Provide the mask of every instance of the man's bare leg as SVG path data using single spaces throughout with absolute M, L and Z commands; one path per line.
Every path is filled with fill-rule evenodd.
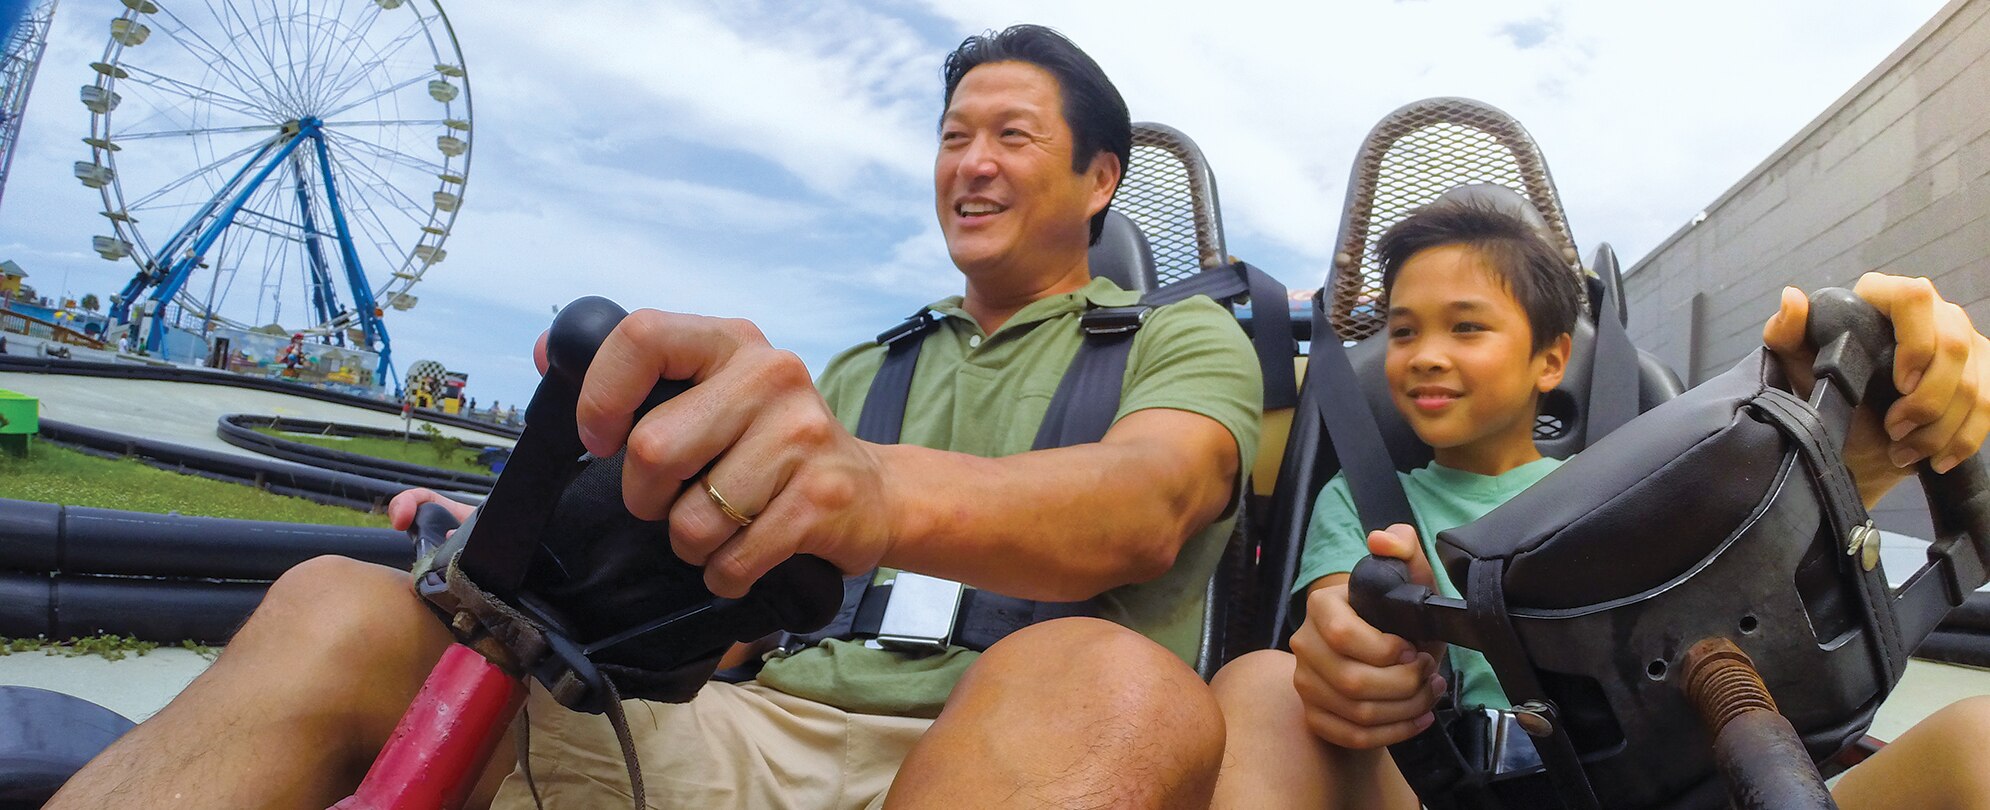
M 938 719 L 905 760 L 889 794 L 887 807 L 1207 807 L 1223 748 L 1223 720 L 1205 683 L 1173 653 L 1125 628 L 1095 619 L 1063 619 L 1029 627 L 992 646 L 966 673 Z
M 1306 729 L 1303 706 L 1293 684 L 1295 661 L 1289 653 L 1262 650 L 1241 657 L 1222 668 L 1211 684 L 1224 717 L 1227 740 L 1213 808 L 1417 808 L 1419 802 L 1384 750 L 1348 750 L 1329 744 Z
M 1906 807 L 1940 810 L 1944 808 L 1979 808 L 1990 806 L 1990 697 L 1979 696 L 1957 702 L 1924 719 L 1866 761 L 1846 773 L 1833 789 L 1834 800 L 1845 810 L 1871 810 Z
M 325 807 L 351 793 L 451 638 L 418 599 L 405 572 L 337 557 L 320 557 L 297 566 L 280 578 L 219 659 L 161 712 L 131 731 L 77 774 L 49 804 L 49 808 L 154 807 Z M 510 762 L 507 748 L 496 758 Z

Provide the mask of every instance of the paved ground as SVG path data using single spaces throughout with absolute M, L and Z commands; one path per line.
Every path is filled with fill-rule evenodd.
M 0 387 L 40 398 L 42 418 L 245 456 L 268 457 L 223 442 L 216 434 L 217 419 L 228 413 L 286 416 L 395 429 L 404 424 L 398 415 L 302 397 L 230 386 L 11 372 L 0 372 Z M 510 446 L 511 440 L 450 425 L 437 425 L 445 434 L 477 442 Z

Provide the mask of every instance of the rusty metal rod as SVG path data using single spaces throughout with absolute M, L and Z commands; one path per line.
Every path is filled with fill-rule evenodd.
M 1738 810 L 1813 810 L 1837 807 L 1792 725 L 1782 715 L 1747 655 L 1726 638 L 1710 638 L 1697 643 L 1687 654 L 1687 692 L 1713 737 L 1716 766 L 1727 787 L 1732 806 Z

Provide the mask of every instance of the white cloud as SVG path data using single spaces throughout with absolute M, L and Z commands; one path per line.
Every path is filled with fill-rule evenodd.
M 550 305 L 595 292 L 630 304 L 753 317 L 778 342 L 817 364 L 929 300 L 960 289 L 931 215 L 930 174 L 941 57 L 963 34 L 1030 20 L 1066 31 L 1117 81 L 1136 118 L 1170 123 L 1199 141 L 1218 177 L 1231 250 L 1300 287 L 1319 283 L 1341 208 L 1345 178 L 1359 140 L 1378 119 L 1401 104 L 1432 95 L 1468 95 L 1506 109 L 1529 127 L 1547 153 L 1584 249 L 1607 238 L 1632 261 L 1726 189 L 1880 61 L 1940 6 L 1939 0 L 1892 3 L 1682 0 L 1661 5 L 1556 2 L 1275 2 L 1102 4 L 1020 0 L 873 5 L 844 0 L 815 4 L 585 0 L 551 5 L 511 0 L 448 3 L 470 69 L 477 108 L 477 151 L 464 211 L 448 246 L 450 255 L 417 289 L 419 308 L 388 318 L 402 361 L 432 356 L 470 372 L 482 398 L 521 399 L 532 375 L 522 349 L 550 316 Z M 120 288 L 133 269 L 84 253 L 90 234 L 104 231 L 96 197 L 68 176 L 89 121 L 74 94 L 101 53 L 111 10 L 65 3 L 40 78 L 0 218 L 0 258 L 22 256 L 38 283 L 68 273 L 72 290 L 104 293 Z

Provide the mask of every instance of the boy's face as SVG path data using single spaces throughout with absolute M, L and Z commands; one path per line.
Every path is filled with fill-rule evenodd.
M 1420 438 L 1434 448 L 1438 463 L 1458 469 L 1494 475 L 1538 457 L 1531 440 L 1537 396 L 1560 383 L 1568 353 L 1569 337 L 1565 335 L 1539 353 L 1532 351 L 1530 322 L 1520 304 L 1476 249 L 1463 245 L 1443 245 L 1415 253 L 1401 267 L 1391 288 L 1385 373 L 1396 405 Z

